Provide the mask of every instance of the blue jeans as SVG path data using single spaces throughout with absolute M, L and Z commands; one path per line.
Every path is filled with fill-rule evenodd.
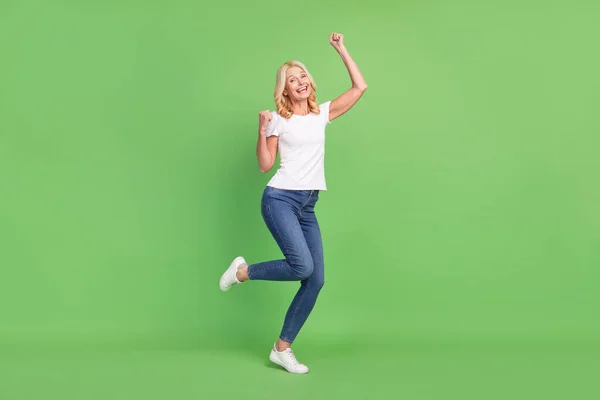
M 250 280 L 287 281 L 300 281 L 300 287 L 287 311 L 280 337 L 285 342 L 292 343 L 307 319 L 315 304 L 319 293 L 324 283 L 324 260 L 321 233 L 315 213 L 315 208 L 319 194 L 319 190 L 291 190 L 279 189 L 267 186 L 263 193 L 261 204 L 262 215 L 267 226 L 280 248 L 285 258 L 248 265 L 248 276 Z

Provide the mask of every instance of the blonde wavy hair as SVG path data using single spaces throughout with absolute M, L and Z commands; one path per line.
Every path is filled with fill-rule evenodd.
M 287 70 L 293 67 L 299 67 L 305 72 L 309 80 L 312 89 L 308 101 L 309 112 L 312 113 L 319 114 L 320 111 L 316 96 L 316 85 L 310 73 L 303 63 L 295 60 L 290 60 L 285 63 L 278 69 L 276 77 L 276 83 L 274 93 L 274 98 L 277 110 L 279 115 L 289 120 L 293 114 L 291 100 L 283 94 L 285 88 Z

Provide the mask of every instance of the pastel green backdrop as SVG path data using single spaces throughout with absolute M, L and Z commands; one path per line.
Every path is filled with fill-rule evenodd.
M 159 1 L 89 2 L 4 1 L 0 9 L 0 139 L 1 339 L 7 346 L 45 344 L 116 347 L 248 349 L 262 355 L 276 338 L 286 309 L 297 287 L 295 283 L 251 282 L 224 294 L 218 290 L 218 277 L 236 255 L 244 255 L 250 263 L 281 257 L 260 215 L 260 195 L 271 174 L 260 174 L 255 157 L 258 111 L 273 107 L 272 94 L 276 69 L 289 58 L 304 61 L 316 80 L 319 102 L 333 99 L 349 87 L 350 81 L 342 62 L 327 40 L 330 31 L 344 32 L 346 45 L 364 74 L 370 88 L 353 110 L 328 126 L 326 164 L 328 187 L 317 208 L 325 246 L 326 282 L 319 301 L 297 341 L 333 350 L 375 342 L 377 346 L 492 343 L 597 348 L 600 331 L 598 281 L 600 226 L 598 83 L 599 58 L 596 51 L 598 5 L 592 2 L 370 1 L 366 3 L 304 2 L 225 2 Z

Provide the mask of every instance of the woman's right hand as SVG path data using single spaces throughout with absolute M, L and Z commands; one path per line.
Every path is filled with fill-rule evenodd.
M 273 118 L 273 114 L 268 110 L 264 110 L 259 113 L 259 131 L 261 135 L 265 135 L 267 130 L 267 128 L 270 122 Z

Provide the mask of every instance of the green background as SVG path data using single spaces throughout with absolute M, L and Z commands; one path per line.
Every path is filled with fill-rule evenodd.
M 592 398 L 599 393 L 592 380 L 600 371 L 599 267 L 600 263 L 599 109 L 598 3 L 591 1 L 436 1 L 300 2 L 88 1 L 3 1 L 0 5 L 0 351 L 0 397 L 7 399 L 52 398 L 248 398 L 383 399 Z M 235 256 L 242 255 L 251 263 L 281 257 L 260 215 L 260 195 L 272 172 L 260 174 L 255 155 L 258 111 L 274 108 L 272 95 L 276 69 L 289 58 L 304 62 L 317 82 L 319 102 L 333 99 L 349 87 L 348 73 L 327 39 L 331 31 L 344 33 L 346 45 L 363 73 L 370 88 L 354 109 L 328 126 L 326 166 L 328 189 L 317 206 L 325 246 L 326 283 L 314 311 L 294 346 L 299 359 L 312 369 L 308 376 L 294 376 L 268 366 L 267 356 L 298 283 L 251 282 L 222 294 L 217 279 Z

